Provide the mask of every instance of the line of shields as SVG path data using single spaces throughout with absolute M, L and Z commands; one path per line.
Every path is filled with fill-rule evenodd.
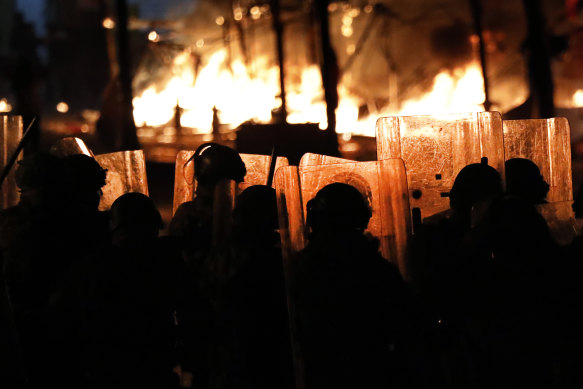
M 408 252 L 415 225 L 449 209 L 449 192 L 457 175 L 463 167 L 473 163 L 485 163 L 496 169 L 504 180 L 505 174 L 505 161 L 514 158 L 529 159 L 537 165 L 543 178 L 550 186 L 546 203 L 537 206 L 559 244 L 567 244 L 577 235 L 579 228 L 572 209 L 573 197 L 569 122 L 564 118 L 517 120 L 503 121 L 500 112 L 476 112 L 475 113 L 379 118 L 376 125 L 377 161 L 361 162 L 322 155 L 304 154 L 298 166 L 290 166 L 284 158 L 277 158 L 275 177 L 272 184 L 277 194 L 282 251 L 288 288 L 292 278 L 295 257 L 307 244 L 306 205 L 322 187 L 335 182 L 346 183 L 358 189 L 371 206 L 372 216 L 366 231 L 380 240 L 380 251 L 385 258 L 397 265 L 405 279 L 409 279 Z M 183 151 L 178 154 L 176 165 L 174 211 L 182 203 L 192 199 L 196 183 L 193 177 L 194 167 L 188 162 L 195 151 Z M 268 183 L 270 156 L 241 154 L 248 171 L 243 183 L 231 186 L 230 208 L 236 201 L 237 194 L 247 186 Z M 288 301 L 297 384 L 298 389 L 303 387 L 301 348 L 294 338 L 294 301 Z
M 376 126 L 377 161 L 359 162 L 324 155 L 304 154 L 298 166 L 291 166 L 286 158 L 266 155 L 240 154 L 248 173 L 240 184 L 218 185 L 217 190 L 222 192 L 217 196 L 226 207 L 218 207 L 217 217 L 222 218 L 233 208 L 238 194 L 248 186 L 269 184 L 276 189 L 279 210 L 280 230 L 286 282 L 290 282 L 295 256 L 307 244 L 306 205 L 323 186 L 336 182 L 353 185 L 368 201 L 373 213 L 366 231 L 381 241 L 380 250 L 385 258 L 397 265 L 405 279 L 409 278 L 407 258 L 410 241 L 416 225 L 449 208 L 449 193 L 455 178 L 462 168 L 471 163 L 487 163 L 505 177 L 505 161 L 514 158 L 524 158 L 533 161 L 550 187 L 546 203 L 537 205 L 559 244 L 568 244 L 580 230 L 572 209 L 573 198 L 569 123 L 565 118 L 519 120 L 503 121 L 499 112 L 475 112 L 469 113 L 440 115 L 388 117 L 378 119 Z M 66 138 L 54 146 L 52 152 L 58 155 L 83 154 L 93 156 L 108 172 L 100 209 L 105 211 L 119 195 L 133 191 L 148 194 L 144 154 L 141 150 L 95 155 L 78 138 Z M 184 202 L 192 200 L 197 190 L 192 157 L 195 151 L 182 151 L 177 154 L 175 172 L 174 211 Z M 3 171 L 22 136 L 22 121 L 15 116 L 2 115 L 0 131 L 0 167 Z M 12 173 L 7 176 L 0 193 L 0 208 L 14 205 L 18 200 L 18 192 Z M 292 338 L 298 387 L 302 387 L 301 349 Z M 290 322 L 293 336 L 294 322 L 294 303 L 289 300 Z M 223 235 L 228 229 L 219 227 L 215 232 Z
M 235 202 L 237 194 L 250 185 L 264 185 L 270 181 L 277 192 L 280 209 L 280 229 L 284 254 L 302 249 L 305 245 L 305 214 L 307 202 L 325 185 L 335 182 L 342 182 L 355 186 L 370 203 L 374 213 L 367 231 L 382 241 L 381 249 L 386 258 L 398 265 L 403 275 L 407 276 L 406 256 L 408 240 L 412 233 L 414 224 L 449 209 L 449 192 L 459 171 L 470 163 L 487 163 L 505 177 L 505 161 L 514 158 L 527 158 L 537 165 L 543 178 L 550 186 L 546 203 L 536 206 L 547 221 L 556 240 L 561 244 L 568 244 L 579 231 L 572 208 L 573 198 L 569 122 L 564 118 L 518 120 L 503 121 L 499 112 L 476 112 L 472 113 L 439 115 L 388 117 L 378 119 L 376 127 L 377 161 L 358 162 L 341 158 L 308 153 L 302 157 L 298 166 L 290 166 L 286 157 L 277 157 L 275 165 L 275 178 L 270 180 L 271 155 L 240 154 L 248 173 L 234 190 Z M 177 154 L 175 172 L 174 211 L 183 203 L 193 199 L 196 187 L 192 158 L 194 151 L 183 150 Z

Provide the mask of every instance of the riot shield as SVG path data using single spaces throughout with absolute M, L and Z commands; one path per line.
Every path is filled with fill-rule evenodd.
M 293 290 L 302 287 L 298 284 L 294 285 L 295 264 L 299 254 L 308 242 L 305 220 L 307 202 L 315 196 L 320 189 L 329 184 L 337 182 L 349 184 L 358 189 L 371 206 L 373 214 L 366 230 L 381 241 L 380 251 L 384 257 L 398 266 L 402 274 L 406 277 L 407 270 L 405 261 L 407 246 L 411 231 L 405 167 L 401 159 L 388 159 L 383 161 L 361 162 L 307 166 L 289 166 L 278 169 L 275 178 L 283 259 L 288 301 L 288 305 L 297 388 L 305 388 L 304 365 L 302 348 L 298 338 L 296 307 Z
M 573 196 L 570 139 L 570 127 L 566 118 L 551 118 L 549 119 L 510 120 L 503 122 L 505 155 L 505 159 L 520 158 L 528 159 L 535 163 L 540 170 L 541 174 L 550 187 L 547 196 L 548 204 L 541 204 L 536 207 L 545 219 L 557 243 L 564 245 L 569 244 L 579 231 L 572 208 Z
M 183 150 L 177 153 L 175 168 L 175 179 L 173 209 L 173 214 L 182 203 L 192 200 L 194 196 L 196 183 L 194 179 L 194 164 L 191 159 L 195 151 L 187 150 Z M 266 185 L 269 173 L 271 158 L 269 155 L 246 154 L 240 154 L 241 158 L 246 166 L 247 173 L 242 182 L 238 184 L 237 194 L 248 187 L 254 185 Z M 277 157 L 275 169 L 280 167 L 290 165 L 286 157 Z
M 49 152 L 57 157 L 65 157 L 69 155 L 82 154 L 92 157 L 98 162 L 101 167 L 107 170 L 106 185 L 102 188 L 103 194 L 99 206 L 100 211 L 109 210 L 114 201 L 120 196 L 126 193 L 133 192 L 137 192 L 148 195 L 148 188 L 146 170 L 145 158 L 143 150 L 122 151 L 118 152 L 104 154 L 94 155 L 90 148 L 81 139 L 74 137 L 65 137 L 54 143 Z
M 508 120 L 503 122 L 505 159 L 518 158 L 525 158 L 530 160 L 538 166 L 544 179 L 550 186 L 547 198 L 547 202 L 568 201 L 573 199 L 571 164 L 570 133 L 569 123 L 566 118 L 552 118 L 548 119 Z
M 84 141 L 79 138 L 75 137 L 66 137 L 59 140 L 52 145 L 50 149 L 50 153 L 58 157 L 65 157 L 70 155 L 83 154 L 91 157 L 95 157 L 93 153 L 87 146 Z
M 275 182 L 280 212 L 280 230 L 284 251 L 284 257 L 291 258 L 292 253 L 300 251 L 305 245 L 305 219 L 307 202 L 314 197 L 319 190 L 329 184 L 337 182 L 348 184 L 357 188 L 368 201 L 372 209 L 372 215 L 366 231 L 381 241 L 381 254 L 390 261 L 396 264 L 406 278 L 407 272 L 405 260 L 407 245 L 411 230 L 407 192 L 407 179 L 404 165 L 402 159 L 388 159 L 382 161 L 360 162 L 295 167 L 289 166 L 278 169 Z
M 19 143 L 23 135 L 23 125 L 21 116 L 5 114 L 0 114 L 0 171 L 3 171 L 9 162 Z M 15 168 L 13 167 L 0 188 L 0 209 L 4 209 L 17 204 L 19 200 L 19 192 L 16 184 L 15 175 Z
M 267 155 L 251 154 L 240 154 L 241 157 L 246 167 L 247 172 L 242 183 L 239 183 L 238 188 L 238 193 L 239 193 L 248 187 L 254 185 L 267 185 L 271 160 L 271 156 Z M 275 171 L 282 166 L 288 166 L 290 161 L 285 157 L 277 157 L 275 167 Z
M 349 163 L 358 163 L 357 161 L 336 157 L 319 154 L 307 153 L 302 156 L 299 166 L 302 168 L 309 166 Z M 406 174 L 404 170 L 403 171 L 399 171 L 397 175 L 402 174 L 398 177 L 399 185 L 405 188 L 404 193 L 407 194 L 407 189 Z M 398 256 L 398 263 L 403 276 L 406 276 L 405 265 L 405 256 Z M 394 254 L 388 249 L 383 248 L 383 255 L 388 258 Z M 382 235 L 372 232 L 375 236 L 379 237 Z M 409 209 L 408 203 L 406 207 L 406 209 Z
M 321 154 L 307 153 L 300 158 L 299 166 L 308 166 L 329 164 L 350 163 L 358 162 L 353 160 L 342 158 L 325 155 Z
M 581 224 L 574 217 L 574 213 L 572 207 L 573 201 L 559 201 L 545 204 L 539 204 L 536 206 L 538 211 L 545 219 L 552 235 L 554 239 L 559 245 L 564 246 L 570 244 L 575 237 L 581 233 Z
M 486 157 L 489 165 L 495 168 L 504 178 L 504 149 L 501 113 L 495 112 L 476 112 L 456 114 L 381 118 L 376 122 L 377 154 L 379 160 L 390 158 L 402 158 L 406 166 L 411 209 L 420 209 L 422 219 L 450 208 L 448 194 L 459 171 L 468 164 L 481 162 Z
M 148 195 L 148 189 L 144 151 L 140 150 L 133 150 L 131 151 L 125 151 L 96 155 L 95 158 L 102 168 L 107 169 L 107 173 L 106 184 L 103 188 L 103 194 L 99 206 L 99 210 L 106 210 L 110 209 L 113 202 L 120 196 L 129 192 L 139 192 Z
M 173 215 L 181 204 L 192 200 L 194 195 L 194 165 L 190 158 L 194 155 L 195 151 L 191 150 L 182 150 L 177 153 L 175 165 L 174 195 L 173 198 Z

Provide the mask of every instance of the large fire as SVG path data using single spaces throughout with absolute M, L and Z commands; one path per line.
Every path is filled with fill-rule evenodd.
M 176 114 L 176 106 L 181 110 L 180 123 L 182 127 L 189 128 L 198 133 L 208 133 L 212 130 L 213 108 L 217 109 L 220 123 L 234 128 L 247 120 L 264 123 L 272 121 L 272 110 L 280 107 L 278 70 L 277 66 L 270 65 L 267 57 L 255 59 L 255 70 L 252 77 L 242 60 L 234 60 L 227 66 L 227 51 L 222 49 L 212 54 L 196 76 L 190 53 L 185 52 L 175 57 L 171 71 L 172 76 L 166 83 L 148 86 L 133 99 L 135 121 L 138 126 L 162 126 L 172 121 Z M 338 87 L 340 99 L 337 114 L 337 133 L 374 136 L 375 122 L 379 116 L 447 113 L 483 110 L 484 95 L 482 74 L 478 63 L 469 63 L 465 67 L 441 72 L 434 77 L 432 88 L 421 96 L 401 102 L 400 107 L 371 113 L 368 117 L 359 118 L 359 106 L 363 105 L 362 99 L 350 94 L 342 79 Z M 286 85 L 288 123 L 319 123 L 321 128 L 327 128 L 326 111 L 319 67 L 312 65 L 301 70 L 301 81 L 296 85 Z

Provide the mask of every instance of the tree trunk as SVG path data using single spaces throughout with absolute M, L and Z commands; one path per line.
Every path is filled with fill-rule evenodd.
M 527 36 L 526 40 L 527 60 L 529 79 L 530 94 L 533 101 L 533 107 L 532 118 L 549 118 L 554 116 L 554 88 L 552 76 L 548 44 L 548 40 L 546 36 L 545 23 L 541 10 L 541 5 L 540 0 L 523 0 L 523 4 L 527 22 Z
M 121 113 L 120 117 L 121 123 L 121 132 L 117 138 L 115 145 L 116 151 L 123 150 L 130 150 L 139 149 L 140 147 L 137 137 L 137 132 L 133 116 L 133 108 L 132 101 L 133 97 L 132 88 L 131 69 L 128 24 L 128 11 L 127 0 L 117 0 L 117 55 L 119 63 L 119 76 L 121 91 Z

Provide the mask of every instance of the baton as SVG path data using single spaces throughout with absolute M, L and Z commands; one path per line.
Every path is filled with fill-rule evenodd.
M 23 148 L 34 123 L 38 117 L 34 117 L 26 129 L 21 139 L 14 152 L 9 160 L 7 164 L 4 168 L 0 177 L 0 189 L 3 183 L 8 175 L 12 167 L 15 163 L 19 155 Z

